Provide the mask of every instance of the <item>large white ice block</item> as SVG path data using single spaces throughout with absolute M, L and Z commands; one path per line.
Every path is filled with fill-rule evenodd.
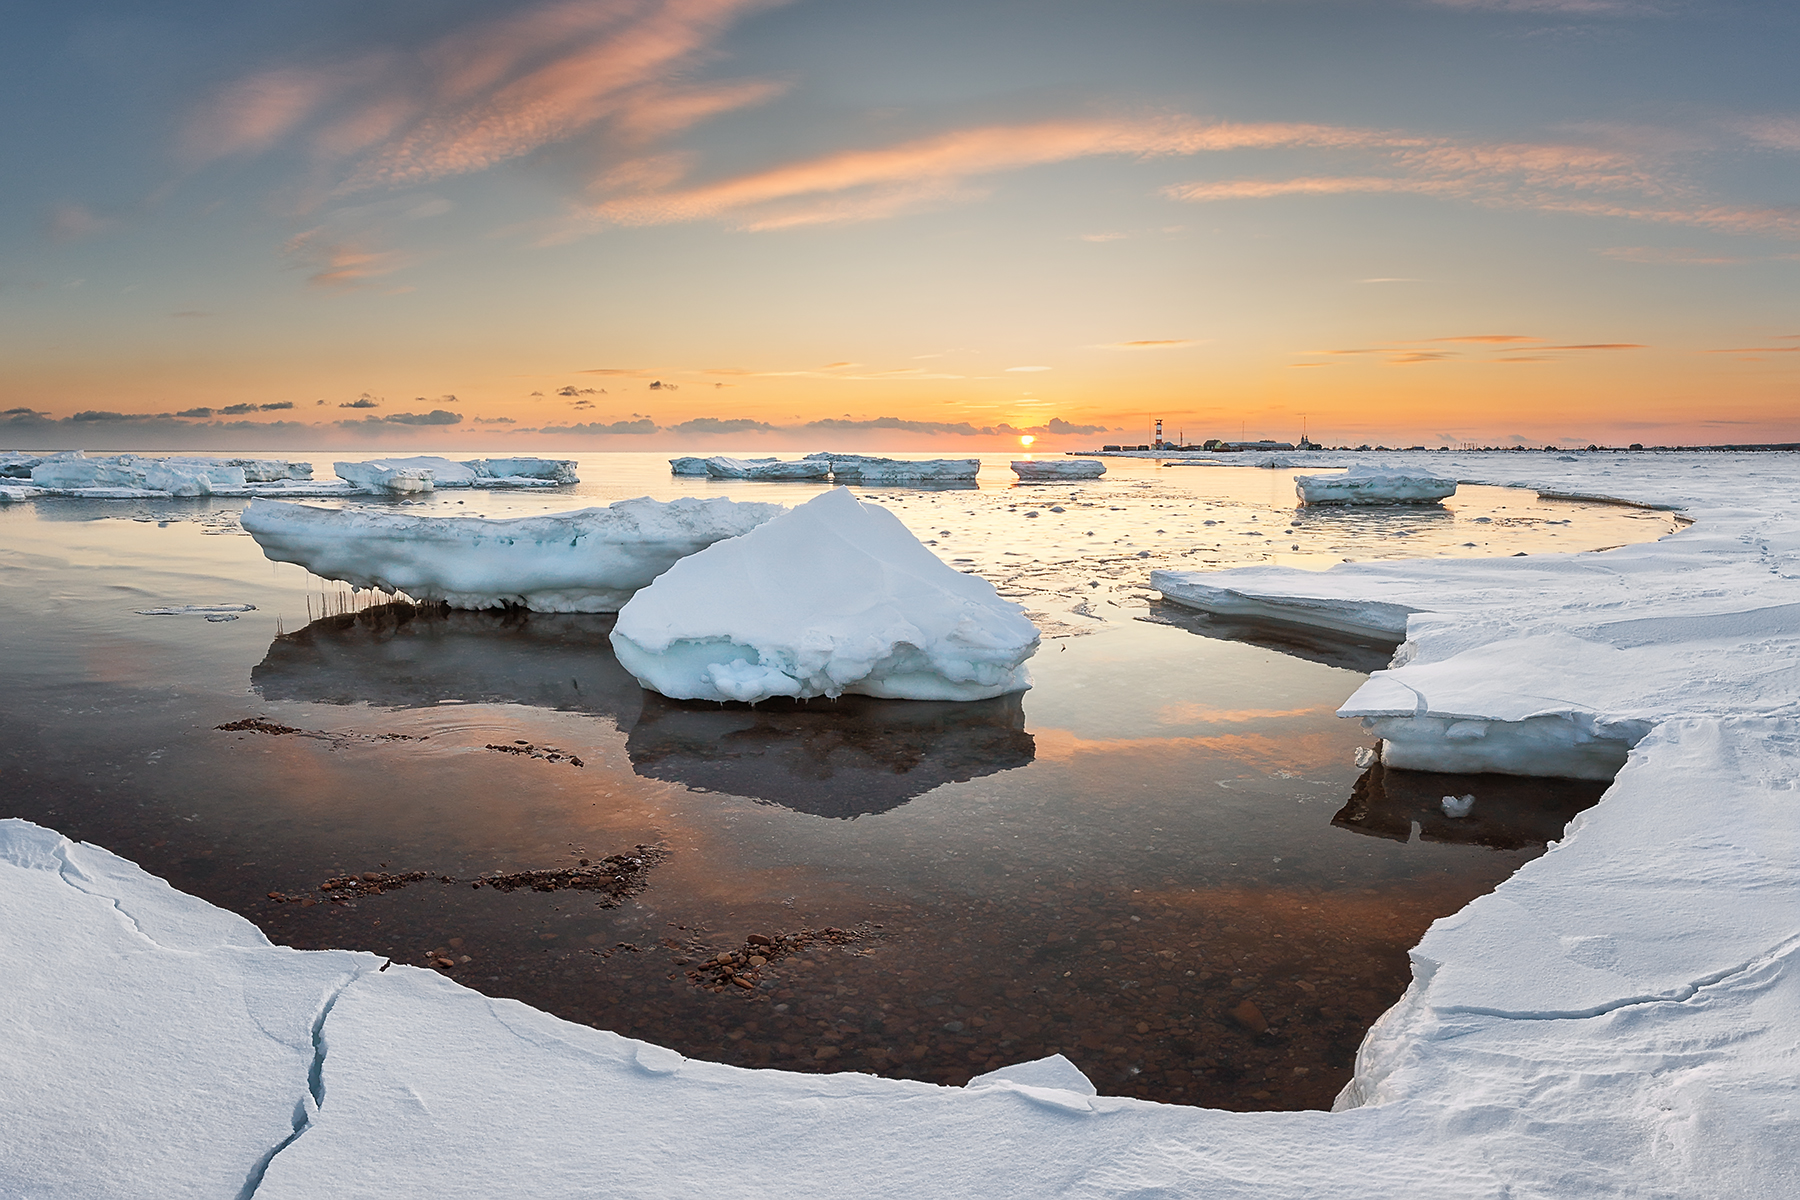
M 532 457 L 466 460 L 461 464 L 474 472 L 477 486 L 504 480 L 541 480 L 556 484 L 572 484 L 580 482 L 576 472 L 577 463 L 573 460 L 557 460 Z
M 338 461 L 333 464 L 334 471 L 339 478 L 364 491 L 377 493 L 414 494 L 433 491 L 438 481 L 437 472 L 433 467 L 416 465 L 419 459 L 407 460 L 372 460 L 365 462 Z M 467 486 L 474 473 L 468 471 L 468 478 L 461 481 L 460 486 Z M 446 486 L 458 486 L 446 479 Z M 437 460 L 449 465 L 448 460 Z M 456 478 L 454 471 L 450 479 Z
M 1074 458 L 1070 459 L 1013 461 L 1010 465 L 1014 473 L 1024 482 L 1084 480 L 1097 478 L 1105 473 L 1105 464 L 1096 459 L 1088 458 Z
M 673 698 L 754 702 L 774 696 L 811 697 L 851 693 L 904 699 L 975 700 L 1027 689 L 1031 681 L 1024 663 L 1038 648 L 1039 633 L 1016 604 L 1001 599 L 988 581 L 944 564 L 884 508 L 857 501 L 846 489 L 831 490 L 739 538 L 720 543 L 677 564 L 622 609 L 611 640 L 621 663 L 647 687 Z
M 1310 505 L 1332 505 L 1394 503 L 1431 503 L 1453 495 L 1457 487 L 1455 481 L 1439 478 L 1425 471 L 1355 465 L 1340 475 L 1301 475 L 1295 477 L 1296 491 L 1302 503 Z
M 682 476 L 704 476 L 708 474 L 705 458 L 689 456 L 670 459 L 671 475 Z
M 405 593 L 421 600 L 440 600 L 459 608 L 491 608 L 515 605 L 546 612 L 612 612 L 674 562 L 720 540 L 740 535 L 786 510 L 781 505 L 692 498 L 664 502 L 641 498 L 569 513 L 502 520 L 425 517 L 359 510 L 330 509 L 259 499 L 247 505 L 240 522 L 272 560 L 296 563 L 325 578 Z

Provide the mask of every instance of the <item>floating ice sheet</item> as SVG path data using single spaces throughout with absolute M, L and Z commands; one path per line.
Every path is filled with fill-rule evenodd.
M 1022 482 L 1049 482 L 1067 480 L 1085 480 L 1097 478 L 1105 473 L 1105 463 L 1093 458 L 1071 458 L 1063 459 L 1014 461 L 1009 465 Z
M 643 498 L 568 513 L 503 520 L 425 517 L 361 510 L 326 509 L 268 500 L 252 500 L 239 521 L 272 560 L 298 563 L 320 577 L 446 602 L 458 608 L 490 608 L 516 605 L 543 612 L 612 612 L 674 562 L 717 541 L 742 534 L 786 510 L 779 505 L 692 498 L 664 502 Z
M 1423 470 L 1363 466 L 1359 463 L 1341 474 L 1295 476 L 1296 491 L 1303 505 L 1324 505 L 1410 503 L 1432 503 L 1454 495 L 1457 487 L 1455 480 L 1443 479 Z

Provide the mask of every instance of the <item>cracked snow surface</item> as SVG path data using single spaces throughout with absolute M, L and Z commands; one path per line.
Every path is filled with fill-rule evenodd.
M 1407 645 L 1344 709 L 1380 721 L 1413 721 L 1419 753 L 1460 753 L 1477 741 L 1502 765 L 1559 745 L 1574 770 L 1613 751 L 1575 752 L 1582 738 L 1614 743 L 1624 767 L 1600 804 L 1575 819 L 1562 842 L 1461 912 L 1437 922 L 1414 950 L 1415 983 L 1369 1033 L 1337 1112 L 1234 1114 L 1101 1096 L 1063 1059 L 1004 1069 L 959 1089 L 852 1074 L 804 1075 L 714 1065 L 473 992 L 440 975 L 351 952 L 300 952 L 270 945 L 249 923 L 179 893 L 115 856 L 18 820 L 0 823 L 0 1195 L 292 1197 L 566 1195 L 660 1197 L 694 1191 L 798 1196 L 1349 1197 L 1792 1197 L 1800 1188 L 1800 607 L 1800 501 L 1793 498 L 1794 455 L 1430 455 L 1430 467 L 1465 479 L 1678 506 L 1697 523 L 1660 543 L 1588 555 L 1371 564 L 1311 573 L 1265 569 L 1158 577 L 1171 597 L 1327 615 L 1311 623 L 1402 620 Z

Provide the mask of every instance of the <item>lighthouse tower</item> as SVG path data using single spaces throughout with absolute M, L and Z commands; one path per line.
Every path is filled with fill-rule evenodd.
M 1163 420 L 1159 418 L 1155 422 L 1154 448 L 1159 450 L 1164 447 Z

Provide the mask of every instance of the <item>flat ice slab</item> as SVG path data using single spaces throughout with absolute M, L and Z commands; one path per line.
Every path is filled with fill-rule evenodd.
M 1402 503 L 1432 503 L 1454 495 L 1458 484 L 1453 480 L 1443 479 L 1424 471 L 1358 465 L 1351 466 L 1344 474 L 1295 476 L 1296 492 L 1302 503 L 1309 505 L 1348 505 Z
M 353 509 L 328 509 L 257 498 L 247 505 L 239 521 L 272 560 L 296 563 L 324 578 L 406 594 L 421 600 L 440 600 L 459 608 L 491 608 L 515 605 L 546 612 L 612 612 L 679 559 L 723 539 L 741 535 L 786 510 L 781 505 L 737 502 L 722 498 L 683 498 L 668 502 L 639 498 L 568 513 L 503 520 L 426 517 Z
M 789 480 L 824 480 L 830 473 L 829 463 L 810 460 L 796 460 L 784 461 L 772 459 L 746 460 L 720 456 L 703 460 L 706 474 L 714 478 L 774 481 Z
M 933 554 L 892 514 L 839 488 L 825 493 L 741 537 L 719 543 L 671 568 L 623 607 L 611 638 L 620 661 L 644 686 L 673 698 L 753 702 L 775 696 L 805 697 L 856 694 L 905 699 L 976 700 L 1024 690 L 1031 685 L 1024 663 L 1038 647 L 1039 633 L 1017 605 L 1000 598 L 987 580 L 952 569 Z
M 1013 461 L 1010 465 L 1014 473 L 1024 482 L 1047 482 L 1069 480 L 1084 480 L 1097 478 L 1105 473 L 1106 465 L 1097 459 L 1087 458 Z
M 415 456 L 361 461 L 342 461 L 332 464 L 337 476 L 360 490 L 377 493 L 410 494 L 434 491 L 439 488 L 516 488 L 549 487 L 578 482 L 574 461 L 530 458 L 455 461 L 435 456 Z
M 805 456 L 810 460 L 823 460 L 830 463 L 832 475 L 839 482 L 870 484 L 897 482 L 970 481 L 978 475 L 981 464 L 979 459 L 904 460 L 871 456 L 818 452 Z

